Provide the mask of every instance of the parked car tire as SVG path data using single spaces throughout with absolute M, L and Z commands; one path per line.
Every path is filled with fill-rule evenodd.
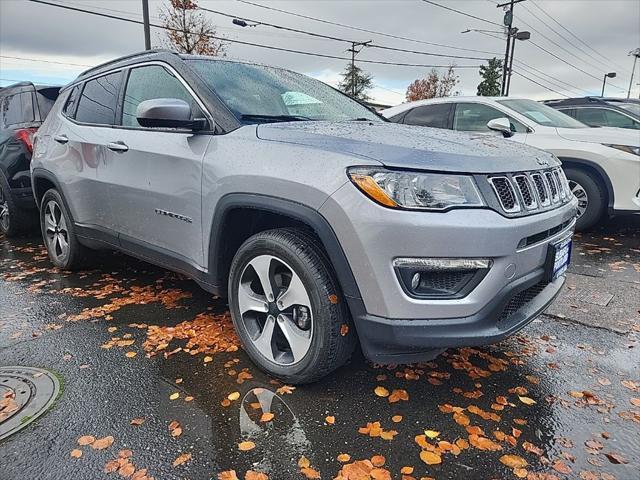
M 10 238 L 25 232 L 32 224 L 31 220 L 34 215 L 28 211 L 18 207 L 12 195 L 7 181 L 3 173 L 0 171 L 0 232 Z
M 592 174 L 582 169 L 569 168 L 564 169 L 571 190 L 578 200 L 578 218 L 576 224 L 576 230 L 581 231 L 589 229 L 598 223 L 603 217 L 605 213 L 607 204 L 607 195 L 605 190 L 598 179 Z
M 40 208 L 40 224 L 44 243 L 47 249 L 50 260 L 57 267 L 64 270 L 75 270 L 81 268 L 86 257 L 87 249 L 79 243 L 75 234 L 75 229 L 70 215 L 61 196 L 57 190 L 51 188 L 43 196 Z
M 234 325 L 247 354 L 264 371 L 288 383 L 301 384 L 316 381 L 346 363 L 356 346 L 356 332 L 351 326 L 350 316 L 329 262 L 321 246 L 315 237 L 299 229 L 277 229 L 259 233 L 246 240 L 238 250 L 232 262 L 229 279 L 229 303 Z

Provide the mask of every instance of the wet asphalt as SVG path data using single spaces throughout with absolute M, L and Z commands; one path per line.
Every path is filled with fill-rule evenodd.
M 192 355 L 186 340 L 175 339 L 151 358 L 142 349 L 152 326 L 171 327 L 205 314 L 205 323 L 220 322 L 228 332 L 227 305 L 200 290 L 194 282 L 119 254 L 99 253 L 85 273 L 63 273 L 52 269 L 36 235 L 10 240 L 0 237 L 0 366 L 21 365 L 53 370 L 63 383 L 63 391 L 52 409 L 19 432 L 0 442 L 0 480 L 89 479 L 123 478 L 117 473 L 104 473 L 105 465 L 123 449 L 131 450 L 130 463 L 157 479 L 209 479 L 233 469 L 242 480 L 247 470 L 267 473 L 270 479 L 305 479 L 297 462 L 304 456 L 323 479 L 334 479 L 344 465 L 382 455 L 391 478 L 488 479 L 530 478 L 534 479 L 640 479 L 640 217 L 613 219 L 596 231 L 576 237 L 572 264 L 563 296 L 548 312 L 509 340 L 487 348 L 451 350 L 426 365 L 377 368 L 356 355 L 349 364 L 321 382 L 289 390 L 256 369 L 241 350 L 221 352 L 210 346 Z M 464 419 L 456 422 L 450 407 L 464 407 L 463 415 L 501 450 L 492 451 L 472 446 L 457 453 L 443 452 L 440 464 L 426 465 L 415 437 L 432 430 L 430 444 L 470 439 Z M 77 444 L 79 436 L 114 437 L 113 446 L 99 450 Z M 370 422 L 380 422 L 383 431 L 397 431 L 390 441 L 358 432 Z M 408 399 L 392 402 L 373 393 L 376 386 L 406 391 Z M 518 455 L 528 464 L 517 472 L 499 461 L 503 455 Z M 120 301 L 140 289 L 152 293 L 143 303 Z M 169 423 L 178 421 L 183 433 L 172 437 Z M 242 452 L 237 446 L 244 441 L 252 441 L 256 448 Z M 252 377 L 239 384 L 238 375 L 244 368 Z M 135 340 L 131 345 L 118 346 L 113 338 Z M 259 421 L 267 410 L 276 416 L 269 422 Z M 184 464 L 173 465 L 182 454 L 192 455 Z M 411 474 L 402 478 L 402 467 L 414 467 Z M 336 457 L 346 453 L 352 458 L 342 464 Z M 70 457 L 74 448 L 83 451 L 80 458 Z M 144 419 L 141 425 L 132 425 L 132 419 Z M 162 303 L 163 294 L 175 301 Z

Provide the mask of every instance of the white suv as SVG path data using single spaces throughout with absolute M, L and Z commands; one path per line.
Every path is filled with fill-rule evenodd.
M 572 118 L 552 108 L 532 100 L 509 97 L 449 97 L 407 103 L 384 110 L 381 114 L 394 122 L 463 131 L 488 132 L 496 130 L 516 141 L 540 148 L 552 153 L 561 160 L 572 191 L 579 200 L 577 229 L 585 229 L 594 225 L 607 214 L 640 213 L 640 132 L 613 128 L 591 128 Z

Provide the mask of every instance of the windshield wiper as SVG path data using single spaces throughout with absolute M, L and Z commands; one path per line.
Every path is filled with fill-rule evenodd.
M 314 120 L 310 118 L 302 116 L 294 115 L 277 115 L 255 114 L 244 114 L 240 116 L 242 120 L 251 120 L 269 122 L 278 122 L 301 121 L 309 121 Z

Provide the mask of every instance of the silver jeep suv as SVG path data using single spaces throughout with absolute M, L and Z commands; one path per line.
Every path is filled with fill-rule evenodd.
M 576 206 L 558 161 L 550 154 L 501 139 L 390 123 L 329 86 L 291 71 L 229 60 L 153 51 L 124 57 L 84 72 L 64 89 L 37 137 L 32 164 L 33 190 L 40 209 L 42 234 L 52 262 L 61 269 L 80 267 L 90 248 L 113 248 L 189 276 L 210 292 L 228 298 L 234 324 L 246 352 L 260 368 L 290 383 L 315 381 L 347 361 L 358 341 L 366 357 L 381 364 L 429 360 L 447 347 L 488 344 L 512 335 L 543 311 L 560 291 L 569 259 Z

